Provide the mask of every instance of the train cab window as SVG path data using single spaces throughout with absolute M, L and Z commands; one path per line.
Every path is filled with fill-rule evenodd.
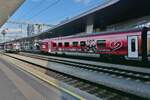
M 97 44 L 98 48 L 105 48 L 106 46 L 106 40 L 97 40 Z
M 69 42 L 65 42 L 64 45 L 65 47 L 69 47 Z
M 131 51 L 134 52 L 136 51 L 135 44 L 135 39 L 132 39 L 131 42 Z
M 77 47 L 78 46 L 78 42 L 74 42 L 72 43 L 73 47 Z
M 58 47 L 62 47 L 62 43 L 58 43 Z
M 84 47 L 85 45 L 86 47 L 86 42 L 85 41 L 81 41 L 80 44 L 80 46 Z

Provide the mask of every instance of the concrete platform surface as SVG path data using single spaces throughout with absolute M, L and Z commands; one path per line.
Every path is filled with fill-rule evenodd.
M 84 99 L 89 100 L 102 100 L 102 99 L 95 96 L 79 89 L 74 87 L 74 86 L 69 85 L 56 79 L 54 79 L 54 78 L 47 75 L 44 73 L 47 73 L 47 70 L 46 70 L 39 68 L 38 67 L 31 64 L 26 63 L 16 59 L 3 55 L 1 55 L 1 57 L 4 61 L 7 64 L 5 65 L 10 64 L 8 65 L 13 67 L 10 67 L 11 69 L 17 73 L 22 73 L 22 71 L 24 71 L 32 76 L 37 77 L 36 80 L 38 79 L 42 80 L 42 84 L 44 84 L 45 82 L 46 85 L 49 84 L 48 87 L 53 87 L 58 88 L 56 89 L 62 91 L 57 93 L 60 93 L 64 98 L 65 96 L 65 100 L 86 100 Z M 34 61 L 31 59 L 27 59 L 34 62 L 36 61 L 40 64 L 44 64 L 43 63 L 42 61 L 34 60 Z M 38 91 L 46 91 L 41 88 L 40 87 Z M 21 71 L 17 71 L 13 69 L 17 69 L 15 68 L 23 70 Z M 32 81 L 31 84 L 35 82 L 33 81 Z M 19 76 L 23 76 L 21 75 L 23 74 L 19 75 Z M 31 81 L 26 80 L 29 82 Z M 29 79 L 28 77 L 27 79 Z
M 143 82 L 133 80 L 129 80 L 129 79 L 116 77 L 102 73 L 99 73 L 91 71 L 91 72 L 86 70 L 82 70 L 78 68 L 74 68 L 67 65 L 55 63 L 53 62 L 47 62 L 49 61 L 45 62 L 44 60 L 39 60 L 35 62 L 35 59 L 33 58 L 28 57 L 17 55 L 17 57 L 18 57 L 24 60 L 31 62 L 41 66 L 51 68 L 49 69 L 57 70 L 57 71 L 72 75 L 73 76 L 79 77 L 80 75 L 80 78 L 85 79 L 98 84 L 110 87 L 110 88 L 114 88 L 119 90 L 122 91 L 137 95 L 137 96 L 144 97 L 150 99 L 150 86 L 148 82 L 148 84 Z M 47 63 L 47 66 L 40 65 L 44 62 Z M 29 58 L 30 58 L 30 61 L 29 60 Z M 31 60 L 32 59 L 34 60 Z
M 51 86 L 40 80 L 25 72 L 19 71 L 21 70 L 16 69 L 14 65 L 11 65 L 0 58 L 0 100 L 78 100 L 78 99 L 52 86 Z

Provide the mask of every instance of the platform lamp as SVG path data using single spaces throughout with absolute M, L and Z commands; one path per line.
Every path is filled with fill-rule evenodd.
M 3 29 L 1 33 L 3 36 L 3 40 L 5 43 L 5 37 L 7 33 L 7 30 L 9 29 L 4 29 L 4 31 Z

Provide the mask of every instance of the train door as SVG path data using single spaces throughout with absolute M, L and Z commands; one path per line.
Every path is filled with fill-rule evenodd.
M 49 53 L 53 52 L 52 51 L 52 46 L 51 48 L 52 44 L 51 46 L 52 42 L 51 41 L 47 43 L 47 48 Z
M 138 48 L 138 36 L 128 36 L 128 57 L 131 58 L 138 58 L 139 57 L 138 53 L 139 55 Z

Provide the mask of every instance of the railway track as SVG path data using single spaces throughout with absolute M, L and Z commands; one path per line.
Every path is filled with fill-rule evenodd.
M 56 56 L 55 58 L 42 56 L 41 55 L 37 55 L 23 54 L 19 54 L 25 56 L 39 59 L 44 60 L 45 60 L 49 61 L 63 64 L 68 65 L 72 66 L 70 67 L 75 67 L 79 68 L 83 70 L 92 71 L 96 73 L 103 73 L 108 74 L 115 77 L 124 78 L 128 80 L 130 79 L 131 80 L 145 82 L 143 83 L 149 84 L 150 82 L 150 73 L 147 73 L 134 71 L 122 69 L 117 68 L 113 67 L 108 67 L 100 65 L 94 65 L 80 62 L 80 61 L 78 62 L 77 60 L 76 62 L 67 60 L 59 59 L 59 56 L 57 60 Z
M 102 62 L 106 63 L 117 64 L 131 66 L 140 67 L 149 68 L 150 66 L 150 57 L 148 57 L 149 61 L 145 63 L 144 63 L 140 60 L 132 60 L 118 59 L 117 58 L 115 59 L 101 58 L 97 57 L 99 58 L 95 57 L 83 57 L 79 56 L 67 55 L 61 55 L 57 54 L 59 55 L 55 54 L 41 53 L 40 51 L 36 52 L 29 51 L 25 51 L 21 53 L 30 53 L 39 55 L 44 56 L 49 55 L 55 57 L 62 57 L 72 59 L 84 60 L 88 60 L 98 62 Z
M 143 99 L 143 98 L 133 94 L 127 93 L 113 89 L 112 88 L 97 84 L 86 80 L 80 79 L 80 77 L 75 77 L 71 75 L 54 70 L 47 68 L 48 70 L 47 74 L 57 79 L 80 89 L 88 92 L 89 93 L 94 95 L 100 98 L 102 98 L 106 100 L 128 100 L 132 99 L 131 100 L 136 98 Z M 85 70 L 91 72 L 97 73 L 101 73 L 109 75 L 117 78 L 142 82 L 145 84 L 150 84 L 150 74 L 146 73 L 137 72 L 133 71 L 119 69 L 111 67 L 106 67 L 98 65 L 94 65 L 78 62 L 68 61 L 60 59 L 45 57 L 40 55 L 26 54 L 20 54 L 20 55 L 29 57 L 38 59 L 45 60 L 52 62 L 64 64 L 74 68 L 78 68 L 80 70 Z M 20 60 L 19 58 L 13 57 L 14 58 Z M 43 68 L 42 65 L 41 67 Z M 8 54 L 7 56 L 9 56 Z M 10 57 L 12 57 L 11 55 Z
M 105 100 L 115 100 L 113 99 L 117 100 L 121 100 L 119 99 L 124 100 L 132 100 L 130 99 L 134 97 L 126 97 L 126 95 L 122 95 L 121 93 L 116 93 L 112 91 L 110 91 L 110 90 L 103 87 L 101 87 L 97 85 L 87 81 L 83 80 L 82 80 L 79 78 L 74 77 L 66 75 L 66 74 L 59 73 L 54 71 L 48 71 L 47 74 L 59 80 L 75 87 L 80 89 L 81 90 L 85 91 L 98 97 Z

